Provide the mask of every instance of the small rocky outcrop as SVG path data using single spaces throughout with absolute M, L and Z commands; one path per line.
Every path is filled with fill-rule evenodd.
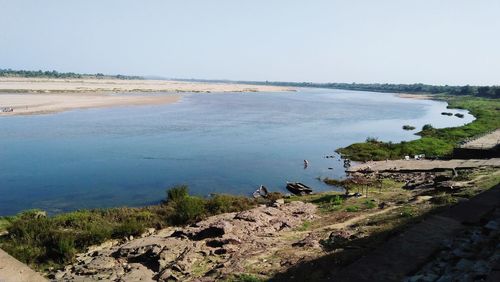
M 169 228 L 146 234 L 140 237 L 126 242 L 110 241 L 98 246 L 93 247 L 87 252 L 77 256 L 77 263 L 68 266 L 62 271 L 57 272 L 54 276 L 56 280 L 86 281 L 99 280 L 122 281 L 181 281 L 199 279 L 207 279 L 212 280 L 230 273 L 240 272 L 244 271 L 243 264 L 247 258 L 257 255 L 273 247 L 277 242 L 272 239 L 277 237 L 280 232 L 291 229 L 300 225 L 305 221 L 314 219 L 316 215 L 316 208 L 313 204 L 298 202 L 268 206 L 262 206 L 249 210 L 237 213 L 230 213 L 214 216 L 190 226 L 182 228 Z

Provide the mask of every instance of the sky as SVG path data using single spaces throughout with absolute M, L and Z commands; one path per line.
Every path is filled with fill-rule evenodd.
M 500 85 L 500 0 L 302 0 L 198 0 L 149 0 L 145 1 L 117 0 L 0 0 L 0 68 L 136 75 L 153 75 L 172 78 L 290 81 L 380 83 L 417 83 L 463 85 Z

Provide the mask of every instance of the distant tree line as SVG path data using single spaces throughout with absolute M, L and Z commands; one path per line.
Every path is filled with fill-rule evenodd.
M 451 86 L 447 85 L 441 86 L 431 85 L 419 83 L 413 84 L 388 84 L 372 83 L 368 84 L 360 83 L 322 83 L 300 82 L 259 81 L 242 81 L 220 80 L 183 79 L 176 79 L 182 81 L 214 82 L 223 83 L 240 83 L 258 85 L 264 85 L 298 87 L 307 87 L 326 88 L 352 90 L 380 92 L 399 93 L 424 94 L 440 94 L 461 95 L 465 95 L 492 98 L 500 98 L 500 86 L 472 86 L 468 85 L 462 86 Z
M 468 85 L 464 86 L 451 86 L 447 85 L 441 86 L 422 84 L 421 83 L 415 84 L 374 84 L 344 83 L 311 83 L 305 82 L 301 83 L 275 82 L 267 82 L 264 84 L 271 85 L 303 87 L 313 87 L 330 88 L 350 90 L 399 93 L 430 94 L 466 95 L 493 98 L 500 98 L 500 86 L 472 86 Z
M 93 74 L 82 74 L 71 72 L 59 72 L 54 70 L 50 71 L 44 71 L 40 70 L 36 71 L 22 70 L 0 69 L 0 77 L 18 77 L 41 78 L 102 78 L 100 79 L 107 78 L 124 79 L 128 80 L 133 79 L 143 79 L 142 77 L 138 76 L 114 75 L 106 75 L 101 73 Z

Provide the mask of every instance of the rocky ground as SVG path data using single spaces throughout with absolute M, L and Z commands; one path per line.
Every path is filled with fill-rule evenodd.
M 484 281 L 490 275 L 492 271 L 500 271 L 500 209 L 497 209 L 483 224 L 475 226 L 471 226 L 452 239 L 446 240 L 443 244 L 442 250 L 429 262 L 425 265 L 415 274 L 406 278 L 405 282 L 430 281 L 437 281 L 441 282 L 450 281 Z
M 62 271 L 52 274 L 51 278 L 57 280 L 86 281 L 93 280 L 128 281 L 150 281 L 205 280 L 209 281 L 238 273 L 245 272 L 248 259 L 257 257 L 263 253 L 278 246 L 280 234 L 301 225 L 304 221 L 316 218 L 316 206 L 312 204 L 298 201 L 286 204 L 279 200 L 272 206 L 261 206 L 247 211 L 217 215 L 195 224 L 184 228 L 169 228 L 157 231 L 152 230 L 138 238 L 128 238 L 126 242 L 110 241 L 96 247 L 91 248 L 85 253 L 78 255 L 76 264 L 69 265 Z
M 334 193 L 325 193 L 287 199 L 287 204 L 282 198 L 269 206 L 263 205 L 247 211 L 217 215 L 192 225 L 184 227 L 172 227 L 160 230 L 151 229 L 137 238 L 127 238 L 107 242 L 78 255 L 74 264 L 66 266 L 64 270 L 51 273 L 48 278 L 59 281 L 219 281 L 233 278 L 243 274 L 250 274 L 255 278 L 272 279 L 276 281 L 321 281 L 335 277 L 337 273 L 384 244 L 389 239 L 420 222 L 420 217 L 425 216 L 434 209 L 458 202 L 468 202 L 467 197 L 480 193 L 485 185 L 482 181 L 489 179 L 498 179 L 498 171 L 485 170 L 461 172 L 458 176 L 451 172 L 443 173 L 393 173 L 365 174 L 361 180 L 355 175 L 350 181 L 354 185 L 370 186 L 370 193 L 360 197 L 340 196 Z M 441 251 L 434 259 L 411 276 L 406 277 L 406 281 L 472 281 L 480 279 L 498 267 L 499 231 L 500 214 L 498 210 L 478 225 L 470 226 L 457 237 L 444 243 Z M 452 184 L 443 189 L 443 182 Z M 421 241 L 421 232 L 415 236 Z

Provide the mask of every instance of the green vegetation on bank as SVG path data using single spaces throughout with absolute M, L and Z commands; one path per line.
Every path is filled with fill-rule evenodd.
M 441 96 L 439 97 L 449 103 L 449 108 L 467 109 L 477 118 L 473 122 L 463 126 L 451 128 L 436 129 L 429 125 L 425 125 L 418 134 L 421 138 L 413 141 L 397 143 L 387 142 L 381 142 L 373 138 L 369 138 L 366 142 L 353 144 L 347 147 L 338 149 L 337 152 L 348 158 L 360 161 L 373 160 L 400 159 L 406 155 L 410 155 L 424 154 L 428 157 L 438 157 L 449 156 L 457 144 L 465 139 L 480 135 L 494 130 L 500 127 L 500 99 L 495 99 L 481 98 L 468 96 L 464 97 L 460 96 L 451 96 Z
M 226 195 L 215 195 L 207 199 L 189 195 L 187 186 L 177 186 L 167 191 L 167 199 L 160 205 L 138 208 L 122 208 L 82 210 L 47 217 L 44 212 L 35 210 L 26 211 L 14 216 L 0 218 L 0 232 L 6 230 L 8 234 L 0 237 L 0 247 L 21 261 L 40 268 L 63 265 L 72 261 L 76 253 L 84 251 L 88 247 L 114 238 L 119 239 L 130 236 L 136 236 L 142 234 L 148 228 L 161 228 L 171 225 L 181 225 L 195 222 L 208 216 L 222 213 L 246 210 L 255 206 L 257 201 L 246 197 Z
M 39 78 L 93 78 L 102 79 L 109 78 L 130 80 L 133 79 L 143 79 L 142 77 L 138 76 L 114 75 L 106 75 L 101 73 L 93 74 L 82 74 L 71 72 L 59 72 L 54 70 L 50 71 L 44 71 L 40 70 L 36 71 L 22 70 L 0 69 L 0 77 L 16 77 Z

